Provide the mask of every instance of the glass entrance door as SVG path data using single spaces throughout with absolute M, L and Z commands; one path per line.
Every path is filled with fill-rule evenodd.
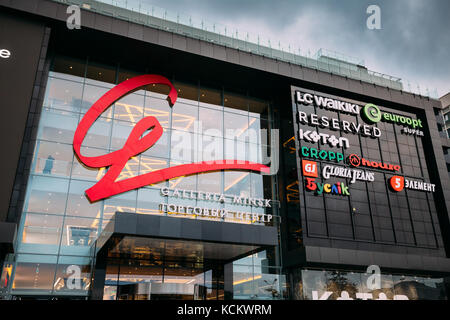
M 199 300 L 210 300 L 223 299 L 223 269 L 221 265 L 206 264 L 203 262 L 190 262 L 183 260 L 159 260 L 153 261 L 149 260 L 127 259 L 109 259 L 107 267 L 107 272 L 104 290 L 104 300 Z

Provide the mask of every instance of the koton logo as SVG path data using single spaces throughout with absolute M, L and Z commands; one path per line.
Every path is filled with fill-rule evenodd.
M 363 158 L 355 154 L 351 154 L 348 158 L 348 163 L 354 167 L 358 167 L 361 166 L 376 169 L 380 169 L 392 171 L 398 171 L 402 168 L 398 165 L 395 165 L 383 163 L 378 161 L 370 161 Z
M 317 162 L 306 160 L 302 160 L 302 162 L 303 176 L 314 177 L 318 177 L 318 166 Z
M 134 177 L 116 181 L 129 159 L 145 151 L 151 147 L 159 140 L 163 133 L 162 127 L 156 117 L 150 116 L 145 117 L 138 122 L 132 130 L 122 149 L 101 156 L 89 157 L 81 154 L 81 147 L 88 131 L 100 115 L 113 104 L 121 98 L 141 87 L 151 84 L 161 84 L 169 87 L 168 100 L 171 106 L 177 101 L 177 91 L 167 78 L 157 75 L 142 75 L 127 80 L 117 85 L 102 96 L 86 113 L 80 122 L 75 132 L 73 143 L 74 150 L 79 160 L 88 167 L 97 168 L 109 167 L 105 175 L 92 187 L 86 190 L 86 195 L 90 201 L 97 201 L 118 194 L 152 184 L 178 177 L 200 173 L 221 170 L 246 170 L 269 174 L 270 168 L 263 164 L 240 160 L 219 160 L 198 162 L 180 165 L 154 171 Z

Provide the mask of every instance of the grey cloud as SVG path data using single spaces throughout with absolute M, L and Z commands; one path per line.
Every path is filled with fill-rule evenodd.
M 420 83 L 422 87 L 438 87 L 441 95 L 450 90 L 450 64 L 449 60 L 450 44 L 450 20 L 448 16 L 450 9 L 450 1 L 446 0 L 308 0 L 283 0 L 277 1 L 255 0 L 228 0 L 224 1 L 210 0 L 175 0 L 171 1 L 147 0 L 146 2 L 188 15 L 227 25 L 231 28 L 236 26 L 239 30 L 271 36 L 273 42 L 289 43 L 296 47 L 301 47 L 302 53 L 307 52 L 309 47 L 311 54 L 321 47 L 364 59 L 369 69 L 409 79 Z M 368 30 L 366 26 L 366 8 L 373 3 L 381 7 L 382 30 Z

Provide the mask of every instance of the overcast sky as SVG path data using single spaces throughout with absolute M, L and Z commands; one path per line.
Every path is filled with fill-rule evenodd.
M 450 0 L 444 0 L 140 0 L 150 4 L 199 19 L 203 19 L 254 34 L 272 38 L 272 47 L 279 42 L 300 49 L 303 54 L 315 54 L 318 49 L 323 48 L 335 51 L 364 60 L 367 67 L 371 70 L 410 80 L 412 89 L 416 91 L 418 83 L 423 95 L 428 87 L 430 91 L 437 89 L 439 97 L 450 91 Z M 369 16 L 366 12 L 368 6 L 374 4 L 381 8 L 381 30 L 369 30 L 365 24 Z M 407 81 L 403 82 L 406 91 L 408 88 Z

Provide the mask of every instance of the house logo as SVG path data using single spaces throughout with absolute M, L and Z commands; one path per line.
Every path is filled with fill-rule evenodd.
M 262 173 L 270 173 L 270 168 L 263 164 L 240 160 L 223 160 L 205 161 L 179 165 L 154 171 L 122 180 L 116 181 L 129 159 L 138 155 L 150 148 L 159 140 L 163 133 L 163 129 L 157 118 L 150 116 L 145 117 L 138 122 L 132 130 L 122 149 L 101 156 L 89 157 L 81 154 L 81 147 L 88 131 L 100 115 L 113 104 L 123 97 L 146 85 L 153 84 L 167 85 L 170 89 L 167 100 L 172 107 L 177 101 L 177 91 L 168 79 L 159 75 L 142 75 L 127 80 L 117 85 L 102 96 L 86 113 L 80 122 L 75 132 L 73 143 L 74 151 L 80 161 L 88 167 L 95 168 L 109 167 L 105 175 L 93 186 L 85 191 L 88 199 L 92 202 L 107 198 L 111 196 L 177 177 L 220 170 L 247 170 Z

